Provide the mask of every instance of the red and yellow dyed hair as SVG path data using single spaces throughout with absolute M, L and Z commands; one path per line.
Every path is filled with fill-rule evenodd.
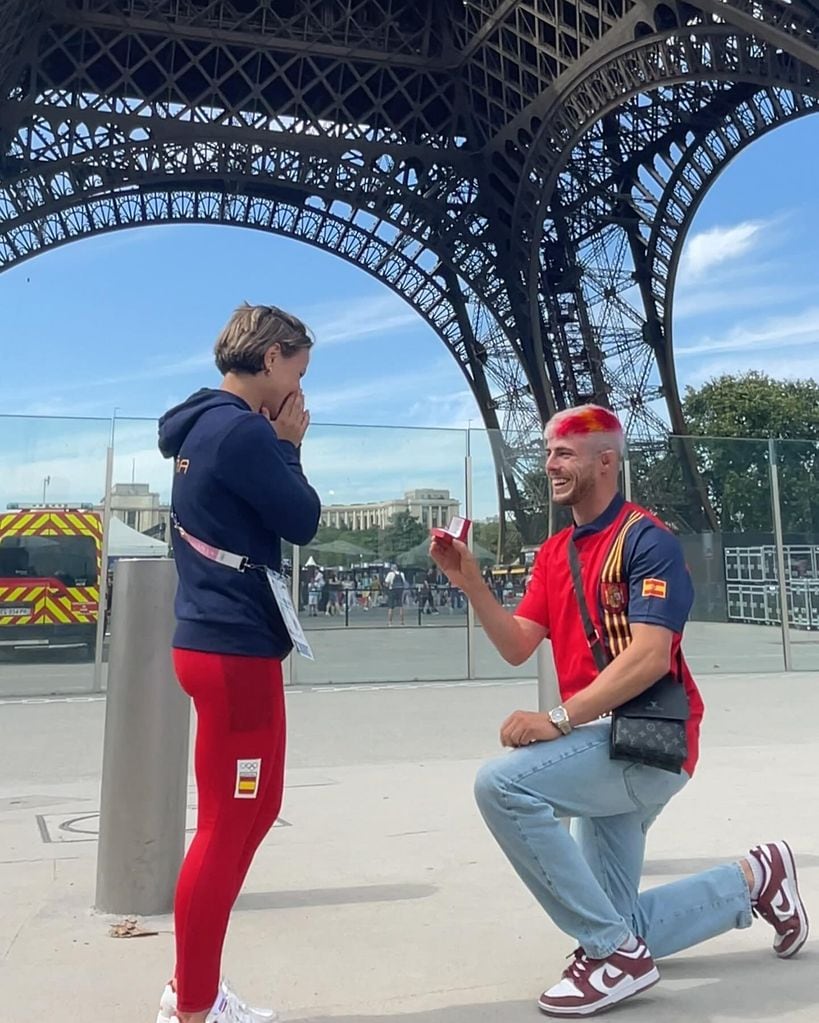
M 607 437 L 612 439 L 614 448 L 622 455 L 624 444 L 624 435 L 622 426 L 616 415 L 606 408 L 596 405 L 588 404 L 573 408 L 562 410 L 550 419 L 546 427 L 546 437 L 556 439 L 594 434 L 602 435 L 601 440 Z

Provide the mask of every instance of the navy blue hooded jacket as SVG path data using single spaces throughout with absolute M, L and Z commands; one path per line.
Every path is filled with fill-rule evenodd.
M 159 420 L 159 448 L 163 456 L 176 459 L 171 504 L 183 530 L 213 546 L 247 557 L 253 563 L 279 570 L 281 562 L 281 538 L 300 546 L 310 542 L 318 529 L 321 501 L 304 476 L 297 447 L 277 438 L 268 421 L 240 398 L 222 390 L 201 389 Z M 263 571 L 252 570 L 240 572 L 207 559 L 176 533 L 173 541 L 179 581 L 175 607 L 177 622 L 174 647 L 218 653 L 282 658 L 288 654 L 292 645 Z

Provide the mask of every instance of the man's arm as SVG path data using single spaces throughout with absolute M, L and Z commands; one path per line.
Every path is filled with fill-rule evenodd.
M 448 577 L 452 585 L 461 589 L 469 600 L 488 637 L 501 655 L 509 664 L 518 665 L 526 661 L 548 634 L 548 630 L 540 623 L 511 614 L 500 605 L 482 578 L 479 566 L 465 544 L 456 540 L 449 545 L 433 539 L 430 549 L 430 556 Z
M 546 628 L 539 623 L 512 614 L 502 607 L 479 575 L 473 589 L 471 583 L 469 589 L 462 587 L 468 598 L 489 639 L 507 662 L 513 665 L 520 665 L 526 661 L 548 635 Z
M 590 685 L 564 703 L 570 722 L 574 726 L 592 721 L 620 706 L 647 689 L 669 671 L 671 650 L 674 634 L 671 630 L 657 625 L 636 623 L 631 626 L 632 640 L 629 646 L 612 661 L 605 668 Z

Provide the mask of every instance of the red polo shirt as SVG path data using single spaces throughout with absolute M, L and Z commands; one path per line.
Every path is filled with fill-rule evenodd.
M 547 539 L 538 552 L 527 591 L 515 614 L 539 624 L 547 630 L 551 643 L 561 697 L 564 702 L 590 684 L 599 674 L 583 630 L 583 625 L 573 586 L 568 557 L 568 541 L 572 535 L 578 551 L 585 596 L 592 619 L 613 659 L 631 643 L 630 623 L 660 624 L 673 633 L 670 670 L 683 682 L 689 699 L 690 714 L 687 729 L 689 756 L 682 768 L 692 776 L 698 759 L 700 725 L 704 711 L 702 699 L 680 649 L 683 631 L 693 600 L 693 588 L 678 539 L 657 519 L 642 507 L 624 501 L 619 495 L 595 522 L 579 527 L 570 527 Z

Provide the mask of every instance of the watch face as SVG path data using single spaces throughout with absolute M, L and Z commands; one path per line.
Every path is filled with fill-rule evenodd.
M 560 707 L 552 711 L 550 716 L 554 722 L 564 722 L 568 720 L 568 715 L 564 708 Z

